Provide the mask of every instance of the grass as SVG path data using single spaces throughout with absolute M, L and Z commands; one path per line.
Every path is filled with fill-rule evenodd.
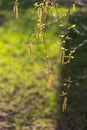
M 0 16 L 3 16 L 3 19 L 1 20 L 0 31 L 0 37 L 1 35 L 0 42 L 0 94 L 1 92 L 0 99 L 0 112 L 1 110 L 0 117 L 0 126 L 5 130 L 5 129 L 12 130 L 31 130 L 35 128 L 41 130 L 44 128 L 46 130 L 51 129 L 55 129 L 56 124 L 56 120 L 55 115 L 56 111 L 55 106 L 56 108 L 56 99 L 55 101 L 56 87 L 60 84 L 56 81 L 58 73 L 60 70 L 57 65 L 56 63 L 58 60 L 60 52 L 60 45 L 61 39 L 57 38 L 57 34 L 56 26 L 54 25 L 50 27 L 50 31 L 48 30 L 47 36 L 46 40 L 48 45 L 50 61 L 52 73 L 53 82 L 52 87 L 48 89 L 47 86 L 46 78 L 47 74 L 46 64 L 44 61 L 44 45 L 35 37 L 33 41 L 32 47 L 32 51 L 31 55 L 28 51 L 28 44 L 32 39 L 32 33 L 37 33 L 38 30 L 36 26 L 37 20 L 37 16 L 35 11 L 31 8 L 24 11 L 25 10 L 20 10 L 19 17 L 18 21 L 12 12 L 5 11 L 5 10 L 0 12 Z
M 0 11 L 0 15 L 2 19 L 0 19 L 0 94 L 1 92 L 0 99 L 0 127 L 2 127 L 2 130 L 30 130 L 34 129 L 39 130 L 55 130 L 56 125 L 59 125 L 57 130 L 61 129 L 66 130 L 86 130 L 87 119 L 86 114 L 87 114 L 86 105 L 86 79 L 82 78 L 84 75 L 84 67 L 87 68 L 86 60 L 84 58 L 86 55 L 86 45 L 80 48 L 75 54 L 75 58 L 70 65 L 66 65 L 61 69 L 59 64 L 60 54 L 60 44 L 62 40 L 59 36 L 60 31 L 62 34 L 62 29 L 56 24 L 49 26 L 46 35 L 46 39 L 48 47 L 51 67 L 52 75 L 53 80 L 52 87 L 48 89 L 46 81 L 47 72 L 46 65 L 44 61 L 44 45 L 35 37 L 33 41 L 32 47 L 32 51 L 31 55 L 28 51 L 28 44 L 32 39 L 32 33 L 37 33 L 38 30 L 36 26 L 37 21 L 37 17 L 36 12 L 31 8 L 24 10 L 20 10 L 19 15 L 19 19 L 17 20 L 12 12 L 5 11 Z M 60 72 L 62 73 L 63 79 L 69 75 L 70 75 L 73 81 L 72 86 L 68 91 L 68 104 L 67 109 L 65 113 L 61 113 L 61 106 L 62 100 L 60 96 Z M 63 19 L 63 31 L 65 32 L 67 26 L 70 22 L 77 25 L 76 26 L 79 30 L 81 25 L 77 22 L 86 24 L 85 14 L 83 19 L 78 19 L 86 13 L 82 10 L 83 14 L 79 13 L 72 16 L 69 22 L 65 15 L 62 19 Z M 79 37 L 73 30 L 69 30 L 68 34 L 72 39 L 71 41 L 67 41 L 69 48 L 76 46 L 83 41 L 85 37 Z M 63 15 L 67 12 L 67 8 L 60 7 L 58 13 Z M 55 11 L 51 12 L 52 16 L 49 17 L 49 24 L 51 20 L 54 21 L 56 16 Z M 58 118 L 58 124 L 56 123 Z M 77 19 L 77 21 L 73 20 Z

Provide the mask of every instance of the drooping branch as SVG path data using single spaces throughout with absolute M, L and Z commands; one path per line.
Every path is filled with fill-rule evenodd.
M 72 48 L 72 50 L 76 50 L 85 45 L 86 43 L 87 45 L 87 39 L 85 40 L 77 46 Z
M 75 28 L 73 29 L 78 35 L 83 36 L 87 36 L 87 34 L 85 34 L 79 31 L 79 30 Z

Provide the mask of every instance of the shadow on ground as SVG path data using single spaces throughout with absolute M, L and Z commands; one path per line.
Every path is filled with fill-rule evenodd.
M 75 49 L 76 49 L 76 51 L 74 55 L 75 56 L 74 60 L 72 60 L 70 64 L 64 66 L 62 72 L 63 81 L 65 81 L 63 80 L 71 75 L 72 83 L 71 87 L 67 89 L 68 88 L 63 87 L 63 91 L 64 90 L 68 92 L 68 102 L 67 109 L 62 115 L 61 113 L 61 118 L 58 123 L 58 127 L 57 130 L 86 130 L 87 128 L 87 58 L 86 60 L 87 56 L 87 10 L 82 8 L 82 9 L 72 16 L 71 15 L 70 22 L 70 23 L 75 24 L 76 24 L 76 27 L 68 32 L 69 37 L 73 38 L 72 39 L 67 41 L 66 44 L 66 48 L 70 49 L 68 50 Z

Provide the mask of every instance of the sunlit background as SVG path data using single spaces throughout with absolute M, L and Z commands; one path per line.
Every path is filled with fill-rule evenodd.
M 86 41 L 86 35 L 82 37 L 71 29 L 71 30 L 66 31 L 67 26 L 71 23 L 76 25 L 77 29 L 81 29 L 82 24 L 83 33 L 86 34 L 87 30 L 86 20 L 87 21 L 86 15 L 86 11 L 83 7 L 79 7 L 80 9 L 73 10 L 73 6 L 71 4 L 72 16 L 70 20 L 66 14 L 68 11 L 67 4 L 58 6 L 58 12 L 62 22 L 58 25 L 55 21 L 57 17 L 56 11 L 54 9 L 49 12 L 49 16 L 48 23 L 54 22 L 54 24 L 50 25 L 47 29 L 45 38 L 47 43 L 48 52 L 50 67 L 52 81 L 50 86 L 48 89 L 47 82 L 47 65 L 45 61 L 44 44 L 39 40 L 37 36 L 38 32 L 37 21 L 38 17 L 37 12 L 32 3 L 27 0 L 23 1 L 19 1 L 19 17 L 17 20 L 14 11 L 13 13 L 14 0 L 10 1 L 11 0 L 4 0 L 0 2 L 0 130 L 55 130 L 58 123 L 58 130 L 62 129 L 65 130 L 71 130 L 75 127 L 76 128 L 72 130 L 86 130 L 87 126 L 86 127 L 87 119 L 87 112 L 86 108 L 85 108 L 87 104 L 85 100 L 87 98 L 86 93 L 87 88 L 86 87 L 87 79 L 86 75 L 87 69 L 87 61 L 85 60 L 86 56 L 87 46 L 81 48 L 75 56 L 78 58 L 71 62 L 71 65 L 67 65 L 62 68 L 60 64 L 61 56 L 61 45 L 66 39 L 66 45 L 68 42 L 68 48 L 72 48 L 76 46 L 80 43 L 84 42 L 84 38 Z M 61 106 L 63 98 L 61 96 L 61 92 L 60 85 L 63 78 L 64 83 L 64 78 L 68 77 L 68 75 L 72 77 L 72 85 L 71 89 L 67 90 L 69 92 L 68 96 L 69 98 L 69 102 L 67 107 L 67 111 L 62 115 L 62 106 Z M 79 104 L 79 109 L 74 110 L 74 107 L 78 107 Z M 32 43 L 31 49 L 29 44 Z M 79 97 L 83 94 L 83 98 Z M 76 112 L 78 114 L 73 117 Z M 63 37 L 62 36 L 63 32 L 65 36 Z M 85 107 L 83 109 L 81 104 Z M 68 35 L 68 38 L 65 37 Z M 76 121 L 73 119 L 76 118 Z M 84 88 L 82 91 L 82 87 Z M 74 101 L 77 100 L 77 102 Z

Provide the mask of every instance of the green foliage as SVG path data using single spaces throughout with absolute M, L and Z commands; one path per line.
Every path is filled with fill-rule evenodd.
M 61 125 L 64 129 L 71 130 L 72 128 L 78 130 L 82 130 L 86 128 L 86 118 L 84 113 L 87 113 L 87 110 L 80 105 L 87 97 L 84 91 L 86 89 L 84 81 L 87 82 L 86 77 L 86 66 L 86 62 L 83 57 L 85 54 L 86 48 L 84 48 L 85 51 L 79 49 L 79 54 L 73 52 L 77 51 L 79 46 L 77 44 L 80 40 L 84 40 L 85 36 L 81 38 L 72 31 L 77 28 L 80 29 L 80 24 L 78 24 L 78 18 L 76 23 L 74 17 L 70 20 L 67 13 L 69 9 L 62 7 L 63 8 L 56 7 L 57 11 L 55 8 L 49 6 L 50 11 L 49 12 L 49 16 L 47 12 L 48 10 L 48 4 L 43 7 L 39 6 L 38 13 L 36 13 L 36 9 L 34 10 L 31 8 L 24 11 L 21 7 L 26 8 L 29 1 L 26 1 L 27 5 L 19 1 L 21 9 L 19 15 L 19 19 L 15 19 L 14 13 L 10 12 L 0 12 L 4 16 L 6 23 L 3 18 L 2 26 L 0 28 L 0 33 L 1 37 L 0 42 L 0 78 L 0 90 L 1 94 L 0 97 L 1 111 L 4 112 L 6 122 L 2 122 L 3 129 L 16 129 L 20 130 L 25 129 L 27 130 L 36 128 L 40 130 L 44 129 L 47 130 L 52 128 L 55 129 L 55 118 L 58 117 Z M 59 93 L 60 89 L 58 85 L 57 79 L 60 80 L 60 71 L 63 72 L 63 90 L 60 96 L 64 96 L 63 107 L 63 112 L 66 110 L 63 116 L 61 113 L 57 115 L 57 107 L 59 112 L 61 102 L 60 104 L 61 97 L 59 97 Z M 48 66 L 44 60 L 44 58 L 49 56 L 50 65 L 50 69 L 52 73 L 52 88 L 48 89 L 47 87 L 46 78 Z M 13 0 L 10 4 L 7 0 L 2 2 L 5 8 L 9 5 L 10 9 L 13 9 Z M 62 65 L 64 65 L 63 70 L 59 67 L 60 55 L 61 50 L 63 52 L 62 57 L 63 60 Z M 43 37 L 38 37 L 44 34 L 45 32 L 45 38 L 47 47 L 45 49 L 44 46 Z M 81 73 L 79 80 L 77 81 L 75 75 Z M 65 44 L 65 42 L 69 43 L 63 46 L 66 48 L 59 49 L 61 45 Z M 46 15 L 48 16 L 48 21 L 43 22 Z M 75 57 L 79 60 L 74 59 L 74 62 L 70 61 Z M 42 14 L 41 10 L 44 10 L 43 17 L 41 17 Z M 67 100 L 69 105 L 66 111 Z M 82 74 L 82 69 L 84 69 L 84 76 Z M 73 42 L 74 40 L 74 45 L 68 45 Z M 36 23 L 38 18 L 38 29 Z M 80 98 L 81 93 L 83 96 L 83 98 Z M 80 64 L 81 60 L 84 63 Z M 81 50 L 83 55 L 80 54 Z M 1 117 L 4 118 L 2 113 Z M 56 65 L 56 61 L 59 63 Z M 78 114 L 73 117 L 76 113 Z M 76 93 L 76 88 L 78 93 Z M 62 117 L 64 119 L 61 121 Z M 75 67 L 78 66 L 78 69 Z M 81 78 L 82 75 L 84 78 Z M 77 88 L 74 87 L 77 85 Z M 84 89 L 81 87 L 84 86 Z M 66 57 L 66 61 L 64 61 Z M 49 24 L 49 26 L 46 25 Z
M 33 7 L 33 5 L 36 1 L 37 3 L 37 0 L 18 0 L 20 8 L 25 9 L 30 8 L 28 7 Z M 8 9 L 12 9 L 14 4 L 15 0 L 1 0 L 1 7 L 8 10 Z M 39 3 L 41 0 L 38 0 Z
M 2 25 L 0 27 L 0 36 L 1 34 L 0 43 L 0 91 L 1 93 L 0 98 L 0 102 L 2 111 L 3 113 L 3 109 L 7 114 L 5 123 L 8 124 L 9 128 L 14 129 L 24 129 L 26 126 L 26 130 L 30 128 L 31 126 L 33 127 L 37 125 L 35 124 L 40 124 L 41 130 L 42 128 L 42 124 L 47 130 L 50 128 L 55 126 L 50 122 L 52 122 L 52 118 L 54 118 L 54 114 L 51 113 L 56 113 L 55 106 L 56 108 L 55 93 L 55 88 L 57 87 L 50 88 L 50 90 L 47 89 L 46 76 L 47 71 L 46 69 L 46 65 L 44 61 L 44 48 L 43 44 L 39 41 L 36 35 L 34 35 L 34 40 L 32 33 L 36 34 L 38 30 L 36 26 L 37 20 L 37 16 L 36 11 L 35 11 L 31 8 L 27 10 L 26 11 L 22 10 L 19 15 L 19 19 L 16 19 L 14 14 L 12 13 L 6 12 L 4 11 L 0 12 L 4 17 Z M 57 82 L 55 78 L 56 77 L 57 78 L 58 71 L 57 66 L 55 63 L 59 56 L 58 55 L 60 52 L 60 45 L 57 43 L 61 42 L 61 41 L 60 37 L 57 41 L 56 27 L 54 25 L 50 27 L 50 31 L 48 30 L 46 36 L 48 33 L 47 41 L 49 52 L 50 62 L 52 65 L 53 77 L 52 75 L 53 81 L 53 86 L 56 86 Z M 29 52 L 29 44 L 32 40 L 32 53 Z M 2 122 L 3 127 L 5 126 L 4 122 L 3 124 Z M 12 117 L 10 117 L 10 114 L 12 114 Z M 20 125 L 20 122 L 22 122 L 22 125 Z M 55 123 L 55 119 L 53 122 Z

